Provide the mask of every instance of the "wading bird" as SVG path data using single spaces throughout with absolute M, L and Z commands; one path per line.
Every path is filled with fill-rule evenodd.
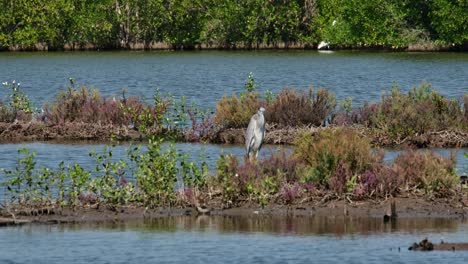
M 246 156 L 251 161 L 253 157 L 257 158 L 259 150 L 260 150 L 262 145 L 265 133 L 265 123 L 264 112 L 265 110 L 262 106 L 257 112 L 257 113 L 252 116 L 248 125 L 245 137 L 245 144 L 247 153 Z
M 324 41 L 321 41 L 318 45 L 317 49 L 320 50 L 324 48 L 330 49 L 329 48 L 329 43 Z

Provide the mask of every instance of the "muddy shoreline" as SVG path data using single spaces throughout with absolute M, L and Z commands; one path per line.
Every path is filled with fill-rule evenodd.
M 235 43 L 226 44 L 221 42 L 215 43 L 210 42 L 194 44 L 183 45 L 159 41 L 144 42 L 132 41 L 123 46 L 116 45 L 101 47 L 95 45 L 91 43 L 74 43 L 72 42 L 66 43 L 61 46 L 50 46 L 46 43 L 40 42 L 30 45 L 16 45 L 5 47 L 0 47 L 0 52 L 22 52 L 26 51 L 33 52 L 50 52 L 71 51 L 75 52 L 86 51 L 254 51 L 275 50 L 279 51 L 298 50 L 317 50 L 319 43 L 314 43 L 298 41 L 291 41 L 289 42 L 279 41 L 272 43 L 251 43 L 239 41 Z M 468 47 L 466 44 L 450 45 L 444 45 L 438 44 L 432 41 L 424 42 L 410 43 L 404 46 L 386 45 L 349 45 L 339 44 L 331 45 L 331 49 L 335 51 L 351 50 L 356 51 L 382 51 L 393 52 L 397 51 L 408 52 L 460 52 L 467 51 Z
M 230 208 L 223 208 L 220 203 L 214 202 L 205 206 L 182 206 L 170 208 L 161 208 L 147 209 L 143 207 L 127 206 L 84 206 L 73 209 L 69 208 L 48 208 L 48 210 L 0 209 L 0 227 L 30 224 L 48 225 L 63 224 L 93 225 L 122 224 L 161 219 L 170 219 L 176 217 L 187 217 L 195 219 L 208 219 L 205 217 L 241 217 L 261 221 L 267 219 L 303 219 L 307 218 L 314 219 L 328 219 L 333 222 L 340 221 L 362 222 L 364 220 L 373 218 L 378 221 L 382 221 L 382 225 L 398 226 L 399 221 L 427 219 L 443 219 L 458 220 L 464 222 L 468 216 L 468 197 L 464 195 L 454 199 L 442 199 L 430 200 L 420 197 L 401 197 L 382 200 L 351 201 L 344 199 L 324 202 L 316 201 L 290 205 L 273 204 L 263 208 L 257 205 L 248 203 Z M 409 247 L 404 250 L 427 251 L 437 250 L 444 251 L 468 251 L 468 243 L 451 243 L 447 241 L 441 241 L 437 244 L 429 241 L 431 247 L 419 247 L 428 238 L 418 243 L 408 242 Z M 391 210 L 391 203 L 396 203 L 396 216 L 389 219 L 385 217 Z
M 81 123 L 68 123 L 58 126 L 36 121 L 31 122 L 9 123 L 0 122 L 0 143 L 14 143 L 37 141 L 61 141 L 61 142 L 86 140 L 88 141 L 107 142 L 111 140 L 123 141 L 141 141 L 145 139 L 145 135 L 137 130 L 122 126 Z M 409 137 L 396 139 L 392 138 L 388 135 L 375 133 L 370 130 L 363 127 L 355 126 L 349 127 L 365 137 L 370 139 L 372 144 L 377 147 L 396 147 L 415 146 L 419 148 L 433 147 L 464 148 L 468 147 L 468 132 L 460 131 L 450 131 L 450 130 L 430 132 L 424 134 L 414 135 Z M 293 144 L 297 135 L 306 131 L 310 132 L 314 135 L 324 130 L 341 128 L 332 126 L 324 127 L 280 127 L 273 125 L 268 125 L 264 142 L 267 144 Z M 200 138 L 198 142 L 229 144 L 243 144 L 245 129 L 230 129 L 220 130 L 209 138 Z M 182 131 L 177 137 L 180 141 L 193 142 L 193 140 L 189 140 L 187 134 L 189 131 Z
M 226 209 L 220 202 L 210 202 L 203 206 L 187 206 L 165 207 L 150 209 L 137 206 L 109 206 L 103 205 L 81 206 L 73 209 L 56 207 L 40 208 L 4 208 L 0 210 L 0 226 L 30 223 L 72 223 L 95 222 L 123 222 L 127 221 L 163 218 L 178 216 L 196 216 L 200 215 L 229 216 L 302 217 L 363 218 L 380 218 L 384 221 L 391 221 L 401 218 L 429 218 L 462 219 L 468 218 L 468 200 L 466 196 L 455 199 L 442 199 L 430 200 L 420 197 L 402 197 L 378 201 L 374 200 L 352 201 L 348 199 L 334 200 L 323 202 L 321 200 L 289 205 L 271 204 L 263 208 L 253 203 L 247 203 Z M 390 219 L 385 217 L 391 214 L 391 202 L 396 203 L 395 218 Z

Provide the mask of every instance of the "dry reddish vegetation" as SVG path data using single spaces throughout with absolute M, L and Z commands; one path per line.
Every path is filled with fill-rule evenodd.
M 334 97 L 326 90 L 320 89 L 315 92 L 310 87 L 308 92 L 301 92 L 291 89 L 284 89 L 273 99 L 269 101 L 261 98 L 257 92 L 250 92 L 242 93 L 238 96 L 224 97 L 217 103 L 215 119 L 217 123 L 225 128 L 242 128 L 246 127 L 252 115 L 262 106 L 266 108 L 265 115 L 269 123 L 280 125 L 281 127 L 294 126 L 298 127 L 306 125 L 321 126 L 331 117 L 336 105 Z
M 305 133 L 297 139 L 296 147 L 293 155 L 288 155 L 284 153 L 275 153 L 271 157 L 262 159 L 256 162 L 239 162 L 236 157 L 230 156 L 222 157 L 218 164 L 218 182 L 223 188 L 223 196 L 233 204 L 239 200 L 254 200 L 261 204 L 276 203 L 294 203 L 309 199 L 316 196 L 347 197 L 353 200 L 371 199 L 383 199 L 404 194 L 422 194 L 428 197 L 450 197 L 455 194 L 460 182 L 455 172 L 455 162 L 429 152 L 422 152 L 410 151 L 399 155 L 392 164 L 384 163 L 382 153 L 372 151 L 370 142 L 352 130 L 346 129 L 333 130 L 326 130 L 313 137 L 309 134 Z
M 381 102 L 371 104 L 367 103 L 360 107 L 352 108 L 349 100 L 345 101 L 339 108 L 332 94 L 325 90 L 318 90 L 314 93 L 310 88 L 308 93 L 287 89 L 283 90 L 274 98 L 269 100 L 263 99 L 255 91 L 240 96 L 250 100 L 238 100 L 236 96 L 229 98 L 225 97 L 217 105 L 217 111 L 215 119 L 223 128 L 218 138 L 221 142 L 234 143 L 241 143 L 243 130 L 235 130 L 247 124 L 249 118 L 256 110 L 259 105 L 266 107 L 267 132 L 274 135 L 266 138 L 266 143 L 286 143 L 291 144 L 296 136 L 304 130 L 317 131 L 322 129 L 317 127 L 349 127 L 370 138 L 373 144 L 379 146 L 411 145 L 419 147 L 435 146 L 440 147 L 468 147 L 468 95 L 464 97 L 464 101 L 449 99 L 439 94 L 427 84 L 424 83 L 404 95 L 396 86 L 390 93 L 383 96 Z M 236 108 L 229 107 L 234 101 Z
M 66 91 L 60 92 L 53 103 L 45 103 L 41 113 L 37 114 L 29 108 L 27 109 L 0 104 L 0 120 L 4 121 L 0 125 L 0 133 L 1 139 L 10 141 L 23 140 L 72 139 L 107 140 L 113 138 L 122 140 L 129 139 L 138 139 L 148 134 L 163 134 L 169 132 L 163 125 L 163 116 L 169 111 L 170 101 L 156 94 L 154 104 L 145 103 L 139 98 L 133 96 L 126 98 L 124 90 L 121 97 L 115 98 L 101 96 L 97 90 L 91 90 L 84 87 L 76 90 L 72 84 Z M 30 103 L 26 97 L 20 100 Z M 14 105 L 15 100 L 9 104 Z M 16 86 L 15 91 L 20 88 Z
M 275 144 L 281 143 L 292 144 L 295 138 L 305 130 L 315 133 L 325 129 L 333 130 L 337 127 L 348 127 L 369 138 L 374 146 L 385 146 L 408 145 L 420 147 L 468 147 L 468 94 L 460 101 L 442 96 L 425 83 L 405 94 L 395 87 L 390 93 L 383 96 L 381 102 L 351 108 L 351 101 L 345 101 L 339 108 L 333 94 L 323 89 L 314 90 L 310 88 L 307 92 L 285 89 L 275 96 L 271 94 L 262 95 L 255 91 L 252 79 L 248 90 L 237 95 L 222 98 L 216 105 L 216 113 L 212 115 L 193 107 L 177 106 L 173 101 L 158 94 L 154 95 L 154 101 L 151 105 L 134 96 L 126 98 L 124 94 L 116 99 L 101 97 L 97 91 L 83 88 L 76 90 L 71 85 L 67 91 L 61 92 L 53 103 L 45 105 L 43 113 L 34 115 L 27 97 L 14 87 L 13 100 L 8 103 L 0 103 L 0 140 L 79 139 L 107 140 L 113 137 L 121 140 L 143 138 L 149 134 L 170 136 L 191 142 L 243 143 L 244 131 L 252 115 L 262 106 L 266 108 L 267 135 L 264 143 Z

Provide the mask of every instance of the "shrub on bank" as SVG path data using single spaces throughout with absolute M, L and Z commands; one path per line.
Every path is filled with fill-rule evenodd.
M 324 186 L 333 185 L 330 181 L 338 182 L 338 177 L 343 177 L 347 180 L 348 176 L 358 175 L 362 173 L 373 166 L 373 163 L 379 161 L 371 151 L 371 145 L 369 140 L 363 137 L 353 130 L 348 129 L 325 130 L 314 136 L 309 132 L 305 132 L 296 139 L 294 154 L 297 158 L 305 163 L 311 170 L 308 175 L 309 180 L 313 182 Z M 341 174 L 346 173 L 346 178 Z
M 267 100 L 262 99 L 257 92 L 248 92 L 242 93 L 238 96 L 234 95 L 231 97 L 224 97 L 217 103 L 216 108 L 215 122 L 225 128 L 246 128 L 252 115 L 255 114 L 260 107 L 265 107 L 265 118 L 268 123 L 283 126 L 303 126 L 307 125 L 320 126 L 330 122 L 334 114 L 336 103 L 334 96 L 328 90 L 320 89 L 315 92 L 310 88 L 307 93 L 285 88 L 276 96 Z
M 13 115 L 6 105 L 0 100 L 0 122 L 11 122 Z
M 338 113 L 333 123 L 339 125 L 345 125 L 360 124 L 388 135 L 393 138 L 404 138 L 413 135 L 436 131 L 452 129 L 458 129 L 467 130 L 468 126 L 466 110 L 468 99 L 464 98 L 464 111 L 463 104 L 458 100 L 450 99 L 440 94 L 436 91 L 427 83 L 423 83 L 419 86 L 414 88 L 406 94 L 402 93 L 398 87 L 394 87 L 390 94 L 383 95 L 381 102 L 374 104 L 366 104 L 349 112 L 342 111 Z
M 464 99 L 464 110 L 465 120 L 468 124 L 468 94 L 465 94 Z
M 78 122 L 108 125 L 127 126 L 132 125 L 144 132 L 148 128 L 161 129 L 164 115 L 168 109 L 169 105 L 169 101 L 161 98 L 157 94 L 158 99 L 154 106 L 145 103 L 140 99 L 136 97 L 132 97 L 126 98 L 124 92 L 121 98 L 107 98 L 101 97 L 100 93 L 96 90 L 90 90 L 83 86 L 79 91 L 70 86 L 67 91 L 60 92 L 53 104 L 44 106 L 44 112 L 42 119 L 48 123 L 57 125 L 61 125 L 67 122 Z
M 336 104 L 334 97 L 328 90 L 320 89 L 314 93 L 313 89 L 309 88 L 308 92 L 301 92 L 290 89 L 284 89 L 275 97 L 271 103 L 267 105 L 266 112 L 266 120 L 271 123 L 283 126 L 297 126 L 312 125 L 316 126 L 325 125 L 331 118 L 334 112 Z
M 391 135 L 404 137 L 425 132 L 443 130 L 451 128 L 466 128 L 467 124 L 463 120 L 461 104 L 456 100 L 450 100 L 441 95 L 433 89 L 429 84 L 423 83 L 419 87 L 415 87 L 405 95 L 397 88 L 393 89 L 390 95 L 384 95 L 378 112 L 371 119 L 370 126 L 373 128 L 386 130 Z
M 8 90 L 10 90 L 9 101 L 5 104 L 0 99 L 0 122 L 6 122 L 10 123 L 17 120 L 26 121 L 30 121 L 34 112 L 31 101 L 26 94 L 22 91 L 20 83 L 14 80 L 11 82 L 3 82 L 2 85 Z
M 400 154 L 395 160 L 394 164 L 400 172 L 406 185 L 405 187 L 411 189 L 411 188 L 422 189 L 427 194 L 442 196 L 450 194 L 450 193 L 459 181 L 459 179 L 455 171 L 455 162 L 453 158 L 448 159 L 437 155 L 432 152 L 418 152 L 413 150 Z
M 101 203 L 109 206 L 133 204 L 152 208 L 159 206 L 170 206 L 176 203 L 176 191 L 179 183 L 182 187 L 202 190 L 206 184 L 207 167 L 204 161 L 200 164 L 188 161 L 188 157 L 171 146 L 167 149 L 161 149 L 161 141 L 153 138 L 148 143 L 148 148 L 145 152 L 138 148 L 133 148 L 128 153 L 128 159 L 113 160 L 112 148 L 105 148 L 102 152 L 89 154 L 95 159 L 96 164 L 94 173 L 76 164 L 65 165 L 62 161 L 56 169 L 45 167 L 37 168 L 34 152 L 30 152 L 26 149 L 20 149 L 16 168 L 12 170 L 1 169 L 2 177 L 5 181 L 1 184 L 5 186 L 9 204 L 31 207 L 52 206 L 67 206 L 71 207 Z
M 428 196 L 446 197 L 450 195 L 456 185 L 458 179 L 454 171 L 455 164 L 451 159 L 447 159 L 430 152 L 409 151 L 400 154 L 392 164 L 383 163 L 383 152 L 372 150 L 369 141 L 352 130 L 346 129 L 338 129 L 333 131 L 324 131 L 316 135 L 305 133 L 298 139 L 293 155 L 289 155 L 284 152 L 274 154 L 268 158 L 262 158 L 255 162 L 240 162 L 233 156 L 222 156 L 218 163 L 217 183 L 222 190 L 224 199 L 233 203 L 245 201 L 256 201 L 263 205 L 270 202 L 285 203 L 293 203 L 302 198 L 328 193 L 340 197 L 348 196 L 352 199 L 383 198 L 409 192 L 423 193 Z
M 215 122 L 223 127 L 228 128 L 240 128 L 247 127 L 251 116 L 257 112 L 260 106 L 264 106 L 266 104 L 259 98 L 259 94 L 255 92 L 247 92 L 245 93 L 241 93 L 239 97 L 235 95 L 231 97 L 224 96 L 216 105 L 216 109 Z
M 231 155 L 221 156 L 217 163 L 217 183 L 222 190 L 224 199 L 234 203 L 244 200 L 254 201 L 264 205 L 274 199 L 278 193 L 283 193 L 291 184 L 295 184 L 299 182 L 298 167 L 298 161 L 290 156 L 286 152 L 282 151 L 277 153 L 273 153 L 270 157 L 261 158 L 258 162 L 251 162 L 248 160 L 241 162 L 235 157 Z M 285 192 L 285 200 L 290 199 L 290 192 Z

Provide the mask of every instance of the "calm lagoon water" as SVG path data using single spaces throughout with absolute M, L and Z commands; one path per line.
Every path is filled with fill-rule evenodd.
M 137 222 L 48 225 L 30 225 L 0 228 L 0 263 L 7 263 L 429 263 L 466 263 L 468 259 L 468 251 L 430 252 L 413 252 L 406 249 L 413 243 L 427 237 L 438 244 L 441 240 L 453 242 L 465 242 L 468 235 L 468 223 L 460 220 L 434 219 L 400 219 L 394 224 L 384 224 L 381 219 L 361 219 L 289 217 L 277 218 L 255 216 L 235 217 L 179 217 Z
M 177 96 L 183 96 L 203 107 L 212 108 L 223 95 L 227 95 L 244 90 L 244 84 L 249 72 L 253 72 L 260 91 L 264 92 L 268 90 L 276 92 L 285 87 L 305 89 L 309 86 L 326 88 L 334 92 L 338 98 L 352 97 L 355 104 L 360 104 L 365 101 L 378 101 L 383 91 L 389 91 L 393 82 L 397 82 L 403 90 L 407 90 L 423 81 L 427 81 L 443 94 L 453 97 L 459 97 L 468 92 L 468 53 L 416 53 L 394 52 L 354 52 L 344 51 L 325 53 L 314 51 L 259 51 L 253 52 L 200 51 L 196 52 L 94 52 L 0 53 L 0 82 L 15 80 L 20 81 L 26 92 L 39 108 L 46 101 L 52 100 L 59 90 L 67 87 L 69 77 L 73 77 L 76 84 L 84 84 L 98 88 L 104 95 L 119 95 L 123 87 L 127 88 L 129 93 L 150 98 L 154 93 L 154 89 L 158 87 L 164 92 L 169 92 Z M 7 94 L 0 91 L 0 98 Z

